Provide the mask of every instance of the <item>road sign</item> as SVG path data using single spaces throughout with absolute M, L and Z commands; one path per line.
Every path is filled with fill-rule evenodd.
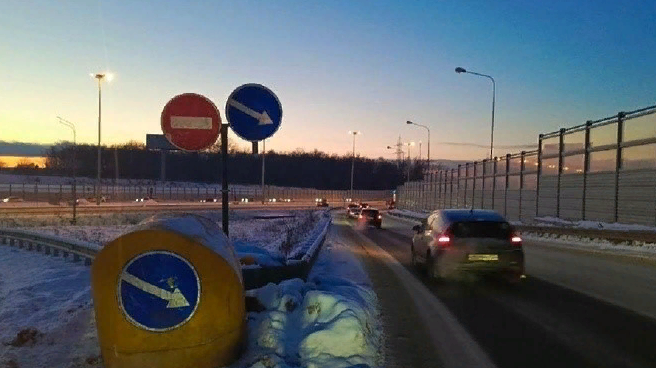
M 121 310 L 130 322 L 139 327 L 151 331 L 161 332 L 174 329 L 184 324 L 195 314 L 200 298 L 200 282 L 197 272 L 189 261 L 174 253 L 166 251 L 152 251 L 139 254 L 126 264 L 118 281 L 118 297 Z
M 181 149 L 189 151 L 195 151 L 204 149 L 209 147 L 216 142 L 220 130 L 221 120 L 219 112 L 213 102 L 207 98 L 201 95 L 193 93 L 186 93 L 173 97 L 165 106 L 161 115 L 161 124 L 162 130 L 167 139 L 175 146 Z
M 230 95 L 226 104 L 226 118 L 234 132 L 243 139 L 251 142 L 260 141 L 271 136 L 277 131 L 280 126 L 282 117 L 282 106 L 276 95 L 266 87 L 259 84 L 245 84 L 235 89 Z

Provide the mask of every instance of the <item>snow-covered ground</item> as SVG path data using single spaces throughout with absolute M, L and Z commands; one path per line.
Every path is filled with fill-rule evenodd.
M 100 354 L 96 338 L 90 291 L 90 278 L 89 267 L 56 257 L 46 257 L 25 250 L 0 246 L 0 367 L 56 367 L 93 367 Z
M 348 367 L 383 366 L 381 350 L 383 336 L 376 296 L 364 270 L 342 240 L 329 236 L 306 283 L 299 279 L 285 281 L 278 285 L 271 284 L 249 292 L 259 300 L 265 310 L 249 313 L 247 350 L 234 367 Z M 0 367 L 60 368 L 102 367 L 90 294 L 90 269 L 61 258 L 48 257 L 21 249 L 0 246 Z
M 384 366 L 380 352 L 383 336 L 376 296 L 372 289 L 372 285 L 361 265 L 348 248 L 349 245 L 329 235 L 306 283 L 299 279 L 287 280 L 277 285 L 271 284 L 256 290 L 249 291 L 266 309 L 260 313 L 250 312 L 248 322 L 249 341 L 246 352 L 233 367 L 250 367 L 254 368 L 275 367 L 371 367 Z
M 611 223 L 595 221 L 571 221 L 553 217 L 537 217 L 534 219 L 535 225 L 544 226 L 553 226 L 570 227 L 584 229 L 614 230 L 621 231 L 656 231 L 656 227 L 636 224 L 615 223 Z

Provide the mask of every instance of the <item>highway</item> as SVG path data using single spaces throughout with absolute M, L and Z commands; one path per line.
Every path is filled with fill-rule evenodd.
M 586 252 L 574 252 L 539 242 L 524 241 L 528 277 L 521 286 L 513 286 L 492 280 L 482 280 L 437 284 L 412 267 L 409 250 L 412 234 L 410 223 L 385 216 L 382 230 L 373 228 L 355 229 L 347 222 L 335 224 L 352 234 L 356 249 L 363 249 L 361 258 L 381 258 L 374 249 L 375 244 L 390 255 L 445 306 L 484 352 L 479 354 L 473 346 L 469 355 L 486 355 L 497 367 L 656 367 L 656 269 L 653 263 L 620 256 L 609 256 Z M 411 281 L 401 279 L 390 302 L 384 294 L 379 293 L 383 314 L 412 313 L 422 317 L 421 324 L 428 330 L 437 328 L 440 321 L 425 311 L 439 305 L 421 295 Z M 424 361 L 405 356 L 389 343 L 390 366 L 435 366 L 434 360 Z M 404 295 L 414 299 L 414 306 L 394 311 L 395 300 Z M 368 267 L 370 273 L 387 273 L 386 277 L 398 277 L 399 272 L 391 272 L 391 262 L 383 262 L 388 270 L 381 270 L 379 266 Z M 445 351 L 438 345 L 448 341 L 433 330 L 434 351 Z M 416 347 L 425 346 L 429 333 L 425 333 L 415 341 Z M 413 345 L 400 342 L 404 349 Z M 448 366 L 459 366 L 451 362 Z

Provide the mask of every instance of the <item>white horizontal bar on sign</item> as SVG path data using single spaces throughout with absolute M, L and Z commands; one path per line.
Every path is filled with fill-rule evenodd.
M 200 117 L 178 116 L 171 116 L 170 120 L 171 128 L 176 129 L 189 129 L 208 130 L 212 130 L 212 118 L 208 117 Z

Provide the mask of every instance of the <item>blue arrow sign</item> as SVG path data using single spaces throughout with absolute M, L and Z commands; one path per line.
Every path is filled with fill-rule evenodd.
M 154 251 L 140 254 L 128 262 L 123 269 L 118 282 L 118 292 L 119 306 L 130 322 L 139 327 L 147 330 L 160 332 L 174 329 L 186 323 L 195 313 L 200 297 L 200 281 L 197 273 L 193 266 L 185 259 L 174 253 L 166 251 Z
M 276 95 L 266 87 L 259 84 L 245 84 L 235 89 L 230 95 L 226 104 L 226 118 L 234 132 L 241 138 L 250 142 L 260 141 L 271 136 L 277 131 L 280 126 L 282 117 L 282 106 Z

